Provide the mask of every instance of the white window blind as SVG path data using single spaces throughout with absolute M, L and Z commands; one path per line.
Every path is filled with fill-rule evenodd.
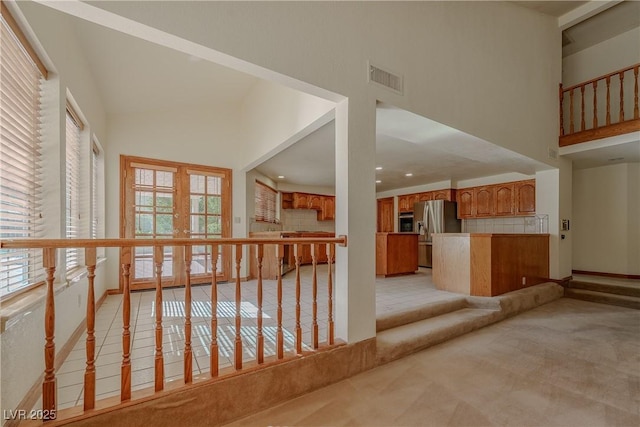
M 42 73 L 27 51 L 30 47 L 24 46 L 9 22 L 15 23 L 2 4 L 0 48 L 0 73 L 2 77 L 0 81 L 0 239 L 34 238 L 41 237 L 42 222 L 41 213 L 42 194 L 41 189 L 41 158 L 40 125 L 41 110 L 40 106 Z M 0 249 L 0 297 L 4 297 L 19 290 L 43 280 L 42 251 L 25 249 L 13 250 Z
M 276 210 L 277 198 L 277 191 L 259 181 L 256 181 L 255 190 L 255 220 L 264 222 L 275 223 L 277 222 Z
M 80 199 L 81 195 L 80 180 L 80 172 L 81 168 L 80 159 L 80 124 L 74 116 L 76 116 L 67 108 L 66 121 L 66 189 L 65 193 L 66 223 L 66 232 L 65 237 L 69 239 L 77 238 L 81 236 L 81 208 Z M 66 252 L 66 266 L 67 270 L 71 269 L 79 265 L 78 252 L 78 248 L 69 248 Z

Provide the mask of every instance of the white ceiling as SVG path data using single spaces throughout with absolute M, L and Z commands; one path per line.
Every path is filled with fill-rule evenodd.
M 167 110 L 198 106 L 235 106 L 240 102 L 258 79 L 250 75 L 233 70 L 209 61 L 199 59 L 180 52 L 79 19 L 75 19 L 75 30 L 102 97 L 103 104 L 108 114 L 136 113 L 146 111 Z
M 118 114 L 201 106 L 237 106 L 257 81 L 255 77 L 148 42 L 79 19 L 73 18 L 74 27 L 108 114 Z M 546 166 L 489 143 L 414 114 L 386 105 L 381 105 L 377 112 L 378 134 L 376 142 L 377 162 L 383 168 L 376 176 L 383 182 L 377 185 L 377 192 L 446 180 L 461 180 L 512 172 L 530 174 Z M 334 126 L 332 121 L 257 167 L 260 172 L 276 180 L 278 175 L 285 175 L 288 183 L 303 185 L 334 186 L 335 167 Z M 553 16 L 560 16 L 588 2 L 546 1 L 523 2 L 517 1 L 519 5 Z M 572 158 L 578 168 L 603 162 L 607 165 L 608 159 L 620 157 L 619 148 L 602 147 L 590 155 L 573 153 Z M 594 36 L 608 38 L 610 33 L 599 31 L 592 18 L 575 26 L 575 49 L 595 41 Z M 607 27 L 626 28 L 633 9 L 621 14 L 612 12 L 617 8 L 630 6 L 622 4 L 609 9 L 614 23 L 607 21 Z M 631 159 L 635 148 L 632 144 L 625 152 L 625 158 Z M 406 172 L 413 172 L 413 177 L 404 177 Z M 616 18 L 625 24 L 615 25 Z M 579 30 L 582 24 L 587 30 Z

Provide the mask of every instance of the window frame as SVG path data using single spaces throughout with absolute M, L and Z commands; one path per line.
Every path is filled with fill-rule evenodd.
M 272 187 L 259 180 L 255 179 L 254 196 L 254 211 L 255 221 L 264 223 L 277 224 L 278 222 L 278 191 Z

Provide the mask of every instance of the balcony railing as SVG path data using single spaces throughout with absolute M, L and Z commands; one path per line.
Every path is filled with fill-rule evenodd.
M 563 88 L 561 83 L 559 92 L 560 104 L 560 116 L 559 143 L 561 147 L 583 142 L 619 135 L 640 130 L 640 119 L 638 101 L 638 80 L 640 64 L 636 64 L 625 68 L 567 88 Z
M 192 384 L 194 380 L 211 381 L 243 370 L 260 368 L 289 359 L 303 357 L 318 350 L 333 347 L 340 344 L 334 337 L 333 300 L 333 267 L 336 245 L 347 246 L 347 236 L 335 238 L 237 239 L 161 239 L 149 240 L 119 239 L 95 239 L 87 240 L 65 239 L 0 241 L 0 249 L 42 249 L 43 264 L 46 274 L 45 320 L 43 325 L 45 366 L 42 387 L 42 414 L 45 421 L 68 418 L 96 409 L 96 299 L 94 293 L 94 283 L 98 248 L 120 248 L 121 257 L 120 262 L 123 285 L 122 302 L 122 344 L 119 404 L 127 403 L 139 397 L 161 392 L 165 389 L 163 346 L 163 307 L 162 275 L 164 258 L 163 248 L 169 246 L 183 251 L 185 268 L 183 327 L 184 339 L 184 367 L 182 387 Z M 83 406 L 69 409 L 67 416 L 57 408 L 55 320 L 56 312 L 54 294 L 57 250 L 75 247 L 83 251 L 87 278 L 86 347 L 86 368 L 84 373 Z M 135 247 L 153 247 L 155 273 L 154 366 L 154 387 L 132 392 L 131 278 L 132 255 Z M 191 267 L 192 249 L 194 245 L 210 247 L 212 256 L 210 294 L 211 304 L 209 353 L 210 357 L 210 372 L 205 378 L 193 376 Z M 265 334 L 263 328 L 263 287 L 262 268 L 265 245 L 275 245 L 276 262 L 282 266 L 286 245 L 294 252 L 295 268 L 295 305 L 283 307 L 283 276 L 279 273 L 276 281 L 277 303 L 276 315 L 275 352 L 265 357 Z M 231 369 L 219 370 L 220 345 L 218 336 L 220 311 L 217 288 L 217 259 L 225 245 L 233 247 L 235 267 L 235 318 L 234 337 L 230 338 L 233 364 Z M 258 266 L 254 292 L 257 297 L 256 327 L 244 328 L 242 313 L 243 292 L 248 290 L 241 283 L 241 267 L 244 249 L 255 244 Z M 311 248 L 312 260 L 310 307 L 305 307 L 301 297 L 302 282 L 300 276 L 302 250 L 306 246 Z M 326 296 L 327 315 L 322 319 L 318 319 L 318 255 L 322 252 L 326 258 L 326 292 L 321 293 Z M 295 318 L 295 327 L 290 331 L 283 328 L 283 313 Z M 312 315 L 311 325 L 301 324 L 302 309 Z M 327 325 L 323 342 L 319 337 L 319 322 Z M 295 342 L 291 351 L 285 350 L 285 335 Z M 243 366 L 243 345 L 247 342 L 256 343 L 251 352 L 244 351 Z M 101 408 L 113 405 L 113 399 L 105 399 L 97 405 Z M 303 342 L 303 326 L 310 328 L 305 335 L 308 339 Z M 246 361 L 247 354 L 255 354 L 255 360 Z

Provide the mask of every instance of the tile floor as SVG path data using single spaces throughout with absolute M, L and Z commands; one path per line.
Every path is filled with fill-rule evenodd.
M 122 296 L 112 295 L 105 300 L 96 314 L 96 399 L 119 395 L 122 348 Z M 136 390 L 154 386 L 154 365 L 155 291 L 131 293 L 132 373 L 132 389 Z M 378 315 L 429 302 L 453 298 L 460 299 L 459 295 L 436 290 L 431 280 L 431 270 L 422 268 L 414 275 L 376 279 L 376 308 Z M 181 381 L 183 373 L 184 331 L 184 288 L 172 288 L 163 290 L 163 348 L 165 381 Z M 208 374 L 210 366 L 211 312 L 210 285 L 192 287 L 192 322 L 193 374 Z M 58 408 L 62 409 L 82 404 L 86 335 L 83 335 L 56 374 L 58 387 Z M 235 333 L 235 283 L 218 284 L 218 321 L 219 363 L 220 369 L 232 366 Z M 256 359 L 257 308 L 256 281 L 242 282 L 242 317 L 243 361 L 252 361 Z M 274 355 L 276 350 L 277 304 L 277 281 L 265 280 L 263 287 L 263 333 L 265 337 L 265 357 Z M 291 272 L 283 279 L 283 325 L 285 337 L 285 351 L 293 352 L 295 348 L 295 273 Z M 312 297 L 312 270 L 309 265 L 301 268 L 301 323 L 305 348 L 311 347 Z M 327 321 L 327 268 L 318 268 L 318 310 L 319 342 L 326 341 Z

